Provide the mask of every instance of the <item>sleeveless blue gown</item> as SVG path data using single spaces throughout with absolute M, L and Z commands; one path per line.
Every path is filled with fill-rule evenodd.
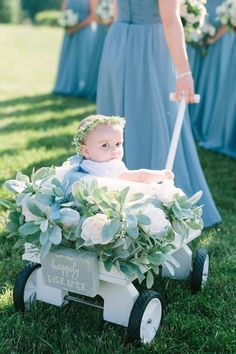
M 84 97 L 93 100 L 96 96 L 97 80 L 100 61 L 106 31 L 103 27 L 94 22 L 69 36 L 65 31 L 61 51 L 58 70 L 55 86 L 53 92 L 56 94 L 76 96 Z M 79 21 L 82 21 L 89 16 L 89 0 L 67 0 L 67 8 L 70 9 L 79 14 Z
M 234 123 L 236 118 L 236 105 L 234 96 L 236 89 L 235 59 L 236 49 L 236 36 L 232 32 L 228 32 L 215 43 L 209 46 L 207 52 L 207 56 L 202 56 L 197 49 L 189 48 L 188 50 L 195 83 L 195 89 L 201 96 L 201 101 L 199 105 L 192 105 L 190 108 L 190 118 L 194 135 L 202 147 L 222 153 L 224 153 L 235 158 L 236 156 L 236 127 Z M 206 5 L 211 23 L 218 28 L 221 24 L 216 21 L 216 7 L 222 3 L 222 0 L 209 0 Z
M 163 27 L 161 22 L 157 0 L 118 0 L 118 19 L 110 28 L 106 37 L 101 62 L 98 81 L 97 104 L 97 112 L 106 115 L 118 115 L 126 117 L 125 140 L 125 161 L 128 168 L 133 169 L 143 168 L 160 169 L 164 168 L 166 161 L 177 113 L 177 104 L 169 101 L 169 93 L 175 89 L 175 71 L 168 47 L 164 36 Z M 202 201 L 205 205 L 203 218 L 206 228 L 221 221 L 220 215 L 217 210 L 207 185 L 199 162 L 192 135 L 188 116 L 186 116 L 183 127 L 174 166 L 175 180 L 176 185 L 184 190 L 187 195 L 191 195 L 199 190 L 203 191 Z

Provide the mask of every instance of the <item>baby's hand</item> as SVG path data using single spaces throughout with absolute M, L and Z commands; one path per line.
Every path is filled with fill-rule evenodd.
M 163 179 L 169 179 L 173 180 L 174 178 L 174 173 L 170 170 L 162 170 L 163 175 Z

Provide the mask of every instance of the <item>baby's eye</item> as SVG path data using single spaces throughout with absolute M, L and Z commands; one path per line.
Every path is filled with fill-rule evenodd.
M 117 142 L 116 145 L 116 147 L 118 147 L 122 146 L 122 142 Z
M 110 146 L 109 145 L 108 143 L 104 143 L 103 145 L 102 143 L 102 148 L 106 149 Z

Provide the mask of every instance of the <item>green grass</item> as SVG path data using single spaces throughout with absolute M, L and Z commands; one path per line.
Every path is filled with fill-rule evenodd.
M 201 162 L 215 200 L 223 218 L 223 222 L 218 228 L 204 231 L 201 237 L 194 241 L 192 246 L 195 251 L 200 246 L 208 247 L 211 254 L 211 265 L 209 281 L 205 290 L 197 295 L 191 295 L 188 281 L 183 282 L 158 278 L 153 288 L 161 293 L 165 307 L 162 327 L 154 342 L 150 345 L 137 347 L 125 344 L 125 328 L 103 322 L 101 310 L 94 309 L 73 303 L 61 308 L 43 303 L 35 303 L 31 310 L 23 315 L 15 311 L 12 302 L 12 290 L 16 276 L 23 266 L 20 251 L 13 248 L 14 241 L 6 238 L 4 227 L 6 212 L 0 208 L 0 353 L 102 353 L 153 353 L 236 353 L 235 327 L 236 323 L 236 237 L 236 162 L 227 157 L 199 149 Z M 20 170 L 29 175 L 33 167 L 61 164 L 68 155 L 75 153 L 71 141 L 79 120 L 88 114 L 95 111 L 95 104 L 80 99 L 57 97 L 50 94 L 55 76 L 59 49 L 62 33 L 60 29 L 7 26 L 0 26 L 0 46 L 2 50 L 0 72 L 0 88 L 1 92 L 0 111 L 0 184 L 10 178 L 14 178 L 16 171 Z M 0 191 L 0 198 L 10 197 L 1 186 Z

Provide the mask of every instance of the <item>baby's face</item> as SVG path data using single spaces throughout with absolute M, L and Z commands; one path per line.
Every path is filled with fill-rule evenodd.
M 117 159 L 121 160 L 123 157 L 123 130 L 120 126 L 116 125 L 103 125 L 98 126 L 91 132 L 86 136 L 85 145 L 82 146 L 82 151 L 85 158 L 97 162 L 105 162 L 109 161 L 113 159 Z

